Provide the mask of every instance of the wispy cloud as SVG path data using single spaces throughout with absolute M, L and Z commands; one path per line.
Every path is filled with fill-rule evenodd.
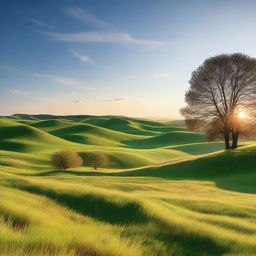
M 83 81 L 76 79 L 68 77 L 59 76 L 43 74 L 33 73 L 28 73 L 31 75 L 35 77 L 37 77 L 47 79 L 54 82 L 65 85 L 78 88 L 80 89 L 84 89 L 89 90 L 95 89 L 96 88 L 92 87 L 87 83 Z
M 35 73 L 27 72 L 23 71 L 23 70 L 8 66 L 0 66 L 0 68 L 9 70 L 22 73 L 28 75 L 35 77 L 46 79 L 51 80 L 49 81 L 55 82 L 59 84 L 63 84 L 64 85 L 87 90 L 91 90 L 95 89 L 94 87 L 89 85 L 87 82 L 77 79 L 69 77 L 52 75 L 46 74 Z
M 166 42 L 161 41 L 143 40 L 134 38 L 128 34 L 127 33 L 123 33 L 103 32 L 94 31 L 92 32 L 68 33 L 57 33 L 45 32 L 43 33 L 47 35 L 53 40 L 72 42 L 85 42 L 108 43 L 119 44 L 140 45 L 145 46 L 151 48 L 156 48 L 162 46 L 166 44 Z
M 7 88 L 8 91 L 13 94 L 18 95 L 30 95 L 31 93 L 31 92 L 19 90 L 14 88 Z
M 91 57 L 80 52 L 79 51 L 70 49 L 70 51 L 73 55 L 74 56 L 78 58 L 81 62 L 91 63 L 95 63 L 95 62 Z
M 96 100 L 98 102 L 103 102 L 101 103 L 108 102 L 116 102 L 125 101 L 125 98 L 114 98 L 110 99 L 106 99 Z
M 74 100 L 73 103 L 78 104 L 80 104 L 84 102 L 81 100 Z
M 42 26 L 47 27 L 52 29 L 56 28 L 54 26 L 50 25 L 39 20 L 31 17 L 27 17 L 27 19 L 31 21 L 32 23 Z
M 140 45 L 146 47 L 149 49 L 157 48 L 167 44 L 167 42 L 161 41 L 150 40 L 138 39 L 134 37 L 127 33 L 119 31 L 113 26 L 89 13 L 85 10 L 76 6 L 69 6 L 63 10 L 70 16 L 78 20 L 85 22 L 94 26 L 100 29 L 101 31 L 80 32 L 76 33 L 55 33 L 43 32 L 53 40 L 72 42 L 76 42 L 85 43 L 89 42 L 100 43 L 124 44 L 131 45 Z
M 65 12 L 69 15 L 76 19 L 83 21 L 97 27 L 104 29 L 112 30 L 114 29 L 113 26 L 102 20 L 92 15 L 83 9 L 80 8 L 76 6 L 72 6 L 64 9 Z
M 14 67 L 8 66 L 0 66 L 0 69 L 4 69 L 12 71 L 20 72 L 24 72 L 23 71 Z

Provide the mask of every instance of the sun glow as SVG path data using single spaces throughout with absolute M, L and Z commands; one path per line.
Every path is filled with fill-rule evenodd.
M 238 113 L 238 117 L 242 119 L 246 118 L 247 116 L 245 112 L 241 111 Z

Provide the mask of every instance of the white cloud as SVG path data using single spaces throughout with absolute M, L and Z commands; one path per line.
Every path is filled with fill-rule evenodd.
M 28 17 L 26 18 L 35 24 L 46 27 L 53 29 L 56 28 L 54 26 L 50 25 L 39 20 L 31 17 Z
M 106 43 L 121 44 L 138 45 L 145 46 L 151 48 L 155 48 L 160 47 L 166 44 L 166 42 L 161 41 L 143 40 L 134 38 L 128 34 L 127 33 L 107 32 L 103 32 L 94 31 L 90 32 L 68 33 L 57 33 L 45 32 L 43 33 L 47 35 L 53 40 L 61 41 L 74 42 L 82 42 L 86 43 L 87 42 Z
M 89 90 L 96 89 L 92 87 L 87 83 L 83 81 L 76 79 L 68 77 L 59 76 L 43 74 L 33 73 L 28 73 L 31 75 L 35 77 L 37 77 L 47 79 L 54 82 L 61 84 L 78 88 L 83 89 Z
M 31 94 L 31 92 L 19 90 L 14 88 L 7 88 L 8 91 L 13 94 L 18 95 L 27 95 Z
M 74 56 L 78 58 L 81 62 L 91 63 L 95 63 L 95 61 L 89 56 L 81 53 L 81 52 L 74 50 L 70 50 L 70 51 L 73 55 Z
M 98 18 L 97 18 L 84 10 L 78 7 L 74 6 L 66 8 L 65 7 L 65 11 L 66 13 L 74 18 L 78 19 L 87 23 L 91 24 L 100 28 L 113 30 L 113 26 L 112 26 L 109 24 Z

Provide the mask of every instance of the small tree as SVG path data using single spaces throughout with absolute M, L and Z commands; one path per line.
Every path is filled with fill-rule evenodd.
M 97 168 L 104 166 L 107 164 L 108 160 L 107 156 L 105 154 L 97 153 L 94 153 L 90 154 L 86 154 L 82 157 L 84 157 L 84 160 L 85 164 L 92 167 L 96 170 L 97 170 Z
M 66 169 L 71 168 L 78 167 L 82 166 L 83 162 L 83 159 L 74 151 L 70 149 L 64 149 L 60 151 L 53 154 L 51 158 L 52 165 L 56 168 L 61 169 Z
M 185 99 L 187 106 L 180 111 L 185 118 L 189 128 L 196 130 L 206 131 L 207 137 L 210 140 L 221 138 L 225 140 L 225 149 L 236 148 L 239 136 L 248 133 L 247 127 L 255 129 L 253 125 L 256 115 L 256 59 L 239 53 L 234 54 L 223 54 L 208 59 L 192 73 L 189 90 L 186 93 Z M 248 118 L 241 118 L 241 110 L 247 112 Z M 232 140 L 232 144 L 230 147 L 230 140 Z

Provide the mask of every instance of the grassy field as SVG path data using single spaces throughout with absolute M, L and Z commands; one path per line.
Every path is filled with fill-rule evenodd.
M 6 118 L 0 118 L 0 255 L 25 256 L 29 255 L 88 256 L 147 256 L 256 255 L 256 142 L 240 142 L 240 147 L 235 151 L 223 152 L 223 142 L 205 143 L 203 134 L 190 132 L 176 123 L 168 123 L 120 117 L 65 116 L 67 117 L 16 115 Z M 50 155 L 63 148 L 71 148 L 80 153 L 100 152 L 108 156 L 108 164 L 96 171 L 86 166 L 62 171 L 53 169 L 50 163 Z

